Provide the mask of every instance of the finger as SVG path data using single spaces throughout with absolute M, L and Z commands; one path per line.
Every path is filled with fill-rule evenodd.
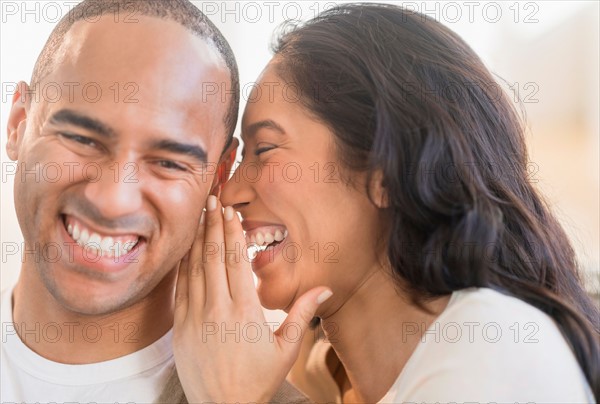
M 226 207 L 224 213 L 225 254 L 225 260 L 228 280 L 232 299 L 237 303 L 245 305 L 255 305 L 260 309 L 260 304 L 253 280 L 251 267 L 247 259 L 246 240 L 244 236 L 242 227 L 237 214 L 232 207 Z
M 203 249 L 205 237 L 205 222 L 206 214 L 203 210 L 195 237 L 188 255 L 188 260 L 189 262 L 187 267 L 188 283 L 188 297 L 189 301 L 188 306 L 195 308 L 203 308 L 206 300 L 206 285 L 205 272 L 203 260 Z
M 287 338 L 284 334 L 287 328 L 291 326 L 300 330 L 302 336 L 309 330 L 310 323 L 314 316 L 319 305 L 329 298 L 332 294 L 331 290 L 325 287 L 319 287 L 310 290 L 301 296 L 294 304 L 284 322 L 275 333 L 281 349 L 288 360 L 292 362 L 296 360 L 301 346 L 300 339 L 293 339 Z
M 189 252 L 188 252 L 179 263 L 177 270 L 178 274 L 177 278 L 175 298 L 174 317 L 174 322 L 177 324 L 181 324 L 185 319 L 187 314 L 188 300 L 188 274 Z
M 205 237 L 204 250 L 203 258 L 206 284 L 206 301 L 207 305 L 231 300 L 230 295 L 225 265 L 222 258 L 224 245 L 223 222 L 223 217 L 221 205 L 217 198 L 213 195 L 210 195 L 207 201 L 207 207 Z

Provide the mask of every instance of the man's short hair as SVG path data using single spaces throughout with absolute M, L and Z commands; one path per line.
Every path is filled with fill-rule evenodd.
M 53 69 L 54 56 L 64 40 L 65 36 L 75 22 L 86 19 L 87 20 L 107 14 L 113 14 L 118 12 L 146 16 L 155 17 L 176 22 L 201 38 L 209 40 L 217 49 L 224 60 L 230 72 L 232 98 L 224 122 L 228 131 L 226 144 L 230 144 L 237 121 L 240 95 L 238 67 L 232 50 L 227 41 L 217 27 L 195 6 L 188 0 L 84 0 L 73 8 L 61 20 L 53 30 L 36 63 L 31 80 L 33 87 Z

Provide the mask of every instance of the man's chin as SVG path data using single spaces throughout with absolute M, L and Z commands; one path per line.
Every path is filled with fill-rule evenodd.
M 132 305 L 137 301 L 136 296 L 130 289 L 124 292 L 117 290 L 104 291 L 96 289 L 92 291 L 81 288 L 73 288 L 59 287 L 56 285 L 47 285 L 50 293 L 58 304 L 66 310 L 76 315 L 91 316 L 107 315 L 116 312 L 120 311 Z

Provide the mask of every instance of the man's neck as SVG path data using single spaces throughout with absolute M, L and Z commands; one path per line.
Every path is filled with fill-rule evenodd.
M 86 364 L 100 362 L 124 356 L 137 351 L 154 343 L 169 331 L 173 323 L 173 311 L 176 271 L 171 271 L 146 297 L 130 306 L 118 311 L 101 315 L 84 315 L 72 312 L 61 306 L 41 283 L 33 281 L 27 277 L 21 276 L 14 290 L 12 301 L 13 318 L 19 337 L 29 348 L 44 358 L 57 362 L 69 364 Z
M 351 402 L 376 402 L 381 399 L 393 384 L 420 341 L 421 335 L 445 308 L 450 296 L 445 296 L 425 304 L 435 314 L 428 314 L 410 304 L 407 296 L 403 296 L 389 276 L 378 269 L 335 314 L 322 320 L 322 326 L 344 368 L 344 380 L 339 387 L 345 399 L 351 398 Z

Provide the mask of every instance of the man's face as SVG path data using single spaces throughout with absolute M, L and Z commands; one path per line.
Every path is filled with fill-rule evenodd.
M 26 104 L 27 117 L 9 137 L 9 156 L 19 162 L 15 182 L 15 205 L 27 248 L 38 252 L 37 257 L 27 256 L 21 276 L 45 286 L 55 300 L 66 309 L 85 314 L 108 313 L 128 306 L 147 296 L 175 266 L 190 246 L 224 146 L 226 135 L 224 120 L 229 100 L 222 92 L 215 94 L 215 88 L 230 89 L 229 72 L 215 48 L 176 23 L 148 17 L 139 17 L 137 23 L 115 23 L 109 15 L 94 23 L 78 22 L 72 27 L 56 57 L 58 61 L 36 89 L 37 93 Z

